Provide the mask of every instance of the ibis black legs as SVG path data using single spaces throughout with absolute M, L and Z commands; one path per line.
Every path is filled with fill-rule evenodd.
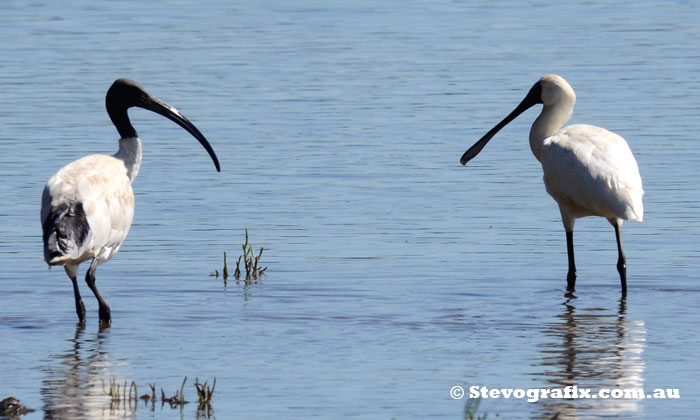
M 79 291 L 76 277 L 72 275 L 71 279 L 73 287 L 75 301 L 76 311 L 80 323 L 84 323 L 85 321 L 86 310 Z
M 109 307 L 97 288 L 95 282 L 95 273 L 97 265 L 96 259 L 95 261 L 94 258 L 86 274 L 85 280 L 88 286 L 97 299 L 99 306 L 99 317 L 101 327 L 109 326 L 111 322 L 111 316 Z M 78 265 L 67 265 L 65 268 L 67 274 L 71 280 L 73 287 L 76 311 L 80 324 L 84 323 L 86 318 L 86 310 L 80 294 L 77 282 L 77 275 Z
M 99 307 L 99 317 L 101 325 L 109 325 L 111 322 L 111 312 L 109 307 L 97 288 L 95 282 L 95 271 L 97 266 L 97 262 L 94 258 L 86 274 L 86 278 L 85 279 L 88 286 L 95 296 L 98 301 Z
M 567 291 L 571 292 L 575 291 L 575 283 L 577 275 L 575 263 L 574 253 L 573 236 L 573 231 L 567 231 L 566 234 L 567 245 L 568 263 L 567 286 Z
M 575 263 L 573 237 L 573 231 L 567 231 L 566 234 L 567 245 L 568 263 L 567 286 L 567 290 L 572 293 L 575 289 L 575 284 L 577 275 Z M 626 280 L 626 259 L 622 247 L 620 229 L 619 224 L 611 221 L 615 230 L 618 253 L 617 269 L 619 273 L 621 282 L 621 291 L 623 296 L 625 296 L 627 291 Z
M 617 269 L 620 275 L 621 283 L 621 290 L 623 295 L 626 295 L 627 290 L 626 281 L 626 259 L 622 247 L 621 241 L 620 228 L 618 224 L 613 224 L 615 230 L 617 246 L 618 250 L 618 256 Z

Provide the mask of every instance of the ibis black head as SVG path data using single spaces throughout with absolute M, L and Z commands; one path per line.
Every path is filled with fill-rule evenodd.
M 152 111 L 166 117 L 179 125 L 193 135 L 207 151 L 215 164 L 216 169 L 220 172 L 220 165 L 217 157 L 210 144 L 199 130 L 185 117 L 173 107 L 146 92 L 141 85 L 132 80 L 122 78 L 115 81 L 109 89 L 106 96 L 106 104 L 107 112 L 122 138 L 137 137 L 137 133 L 131 124 L 127 112 L 128 108 L 136 106 Z

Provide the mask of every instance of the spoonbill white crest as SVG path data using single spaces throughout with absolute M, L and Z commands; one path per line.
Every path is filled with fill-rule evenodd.
M 572 114 L 576 97 L 574 91 L 565 79 L 555 74 L 547 74 L 535 83 L 521 103 L 506 117 L 463 154 L 460 161 L 464 165 L 476 156 L 496 133 L 519 115 L 536 104 L 543 104 L 542 111 L 533 124 L 529 136 L 531 150 L 542 166 L 544 174 L 543 178 L 547 191 L 558 204 L 566 233 L 568 260 L 567 289 L 573 292 L 577 275 L 574 256 L 573 230 L 576 218 L 590 216 L 605 217 L 614 227 L 618 251 L 617 269 L 620 274 L 622 293 L 626 295 L 626 262 L 620 236 L 620 229 L 624 220 L 643 221 L 643 189 L 637 163 L 627 143 L 621 136 L 599 127 L 579 124 L 561 128 Z
M 135 106 L 149 110 L 164 116 L 178 124 L 196 138 L 207 151 L 215 164 L 216 170 L 221 171 L 218 159 L 210 144 L 198 129 L 176 109 L 148 93 L 136 82 L 126 79 L 117 79 L 106 94 L 106 108 L 111 120 L 120 134 L 119 149 L 114 155 L 89 155 L 66 165 L 49 179 L 43 191 L 41 214 L 45 260 L 49 266 L 61 265 L 72 282 L 77 315 L 81 324 L 85 319 L 85 307 L 80 296 L 77 280 L 78 266 L 84 261 L 92 259 L 85 278 L 87 284 L 97 299 L 99 306 L 99 317 L 101 325 L 108 325 L 111 321 L 110 309 L 95 285 L 95 273 L 97 266 L 107 261 L 118 251 L 130 228 L 134 213 L 134 196 L 131 184 L 137 176 L 142 160 L 142 144 L 128 117 L 127 109 Z

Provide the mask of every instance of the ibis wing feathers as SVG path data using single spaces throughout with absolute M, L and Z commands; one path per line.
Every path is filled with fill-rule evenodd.
M 545 140 L 542 149 L 541 161 L 544 172 L 544 181 L 549 194 L 574 217 L 579 217 L 595 215 L 613 219 L 636 220 L 640 222 L 643 218 L 642 196 L 644 192 L 637 164 L 626 141 L 618 135 L 599 127 L 584 125 L 573 125 L 564 128 Z
M 42 219 L 44 250 L 44 257 L 47 264 L 54 265 L 65 259 L 73 260 L 79 259 L 84 244 L 89 241 L 90 229 L 81 202 L 65 202 L 55 206 L 51 206 Z M 44 191 L 44 202 L 51 199 L 47 187 Z
M 55 264 L 65 264 L 67 260 L 82 261 L 91 258 L 97 258 L 99 263 L 106 261 L 116 252 L 129 231 L 134 216 L 134 196 L 124 162 L 111 156 L 92 155 L 73 162 L 62 169 L 48 181 L 45 189 L 41 215 L 44 228 L 45 248 L 49 245 L 49 253 L 63 252 Z M 57 237 L 74 238 L 67 241 L 73 244 L 63 250 L 59 247 L 52 251 L 51 228 Z M 80 241 L 77 232 L 78 226 L 87 226 L 88 234 L 83 235 Z M 47 262 L 53 261 L 47 257 Z

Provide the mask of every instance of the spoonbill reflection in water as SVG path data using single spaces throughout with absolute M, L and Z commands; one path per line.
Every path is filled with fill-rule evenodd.
M 41 212 L 41 221 L 43 230 L 44 258 L 49 266 L 64 265 L 65 272 L 72 281 L 76 310 L 80 323 L 85 321 L 85 308 L 80 295 L 76 280 L 79 264 L 92 258 L 85 280 L 98 301 L 100 323 L 107 326 L 111 321 L 110 309 L 95 284 L 95 273 L 97 266 L 107 261 L 118 251 L 130 228 L 134 213 L 134 196 L 131 184 L 137 176 L 142 160 L 142 143 L 130 122 L 127 112 L 128 108 L 136 106 L 149 110 L 164 116 L 181 126 L 197 139 L 210 155 L 218 172 L 220 167 L 217 157 L 208 141 L 196 127 L 176 109 L 148 93 L 136 82 L 126 79 L 117 79 L 105 95 L 107 112 L 121 137 L 117 153 L 113 155 L 92 155 L 84 157 L 65 166 L 49 179 L 43 192 Z
M 572 114 L 576 97 L 574 91 L 565 79 L 555 74 L 547 74 L 535 83 L 521 103 L 506 117 L 463 154 L 460 164 L 464 165 L 476 156 L 499 130 L 529 108 L 537 104 L 543 104 L 543 109 L 531 127 L 529 138 L 531 150 L 542 166 L 544 174 L 543 178 L 547 191 L 558 204 L 566 233 L 568 260 L 567 289 L 573 292 L 577 275 L 574 256 L 573 231 L 576 218 L 591 216 L 605 217 L 614 227 L 618 252 L 617 270 L 620 276 L 622 293 L 626 295 L 626 262 L 620 236 L 620 229 L 624 220 L 643 221 L 643 189 L 637 163 L 627 143 L 621 136 L 599 127 L 579 124 L 561 128 Z

